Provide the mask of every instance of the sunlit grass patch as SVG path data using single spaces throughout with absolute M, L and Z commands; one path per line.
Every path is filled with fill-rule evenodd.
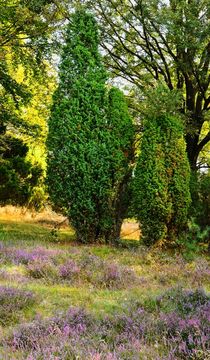
M 50 239 L 51 233 L 50 235 L 50 230 L 43 227 L 39 225 L 25 222 L 17 222 L 9 220 L 1 220 L 1 224 L 0 241 L 6 241 L 10 243 L 14 243 L 22 241 L 33 243 L 49 241 Z
M 27 288 L 37 294 L 37 297 L 39 297 L 39 302 L 36 308 L 37 313 L 44 317 L 47 316 L 52 316 L 57 310 L 62 309 L 66 309 L 70 306 L 82 306 L 86 307 L 92 303 L 92 295 L 90 289 L 84 287 L 84 288 L 71 287 L 66 285 L 61 285 L 57 284 L 52 285 L 34 282 L 28 284 Z
M 35 222 L 17 221 L 19 222 L 9 219 L 10 220 L 0 219 L 0 241 L 6 241 L 12 244 L 13 243 L 22 242 L 31 245 L 35 244 L 52 243 L 57 244 L 61 243 L 65 245 L 70 243 L 75 240 L 74 230 L 70 227 L 62 228 L 55 230 L 54 226 L 48 227 Z

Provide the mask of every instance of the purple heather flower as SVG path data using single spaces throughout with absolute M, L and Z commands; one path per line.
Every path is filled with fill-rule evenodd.
M 80 271 L 80 267 L 72 260 L 69 260 L 69 261 L 59 267 L 59 273 L 61 277 L 61 278 L 71 280 L 77 275 L 78 275 Z

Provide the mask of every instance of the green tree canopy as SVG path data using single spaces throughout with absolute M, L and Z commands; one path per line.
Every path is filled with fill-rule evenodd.
M 37 183 L 42 171 L 36 164 L 32 165 L 27 156 L 29 148 L 23 140 L 26 136 L 37 136 L 39 133 L 39 127 L 37 123 L 31 123 L 24 115 L 26 112 L 26 108 L 32 99 L 31 84 L 43 81 L 43 77 L 40 70 L 46 68 L 44 60 L 48 53 L 50 36 L 54 30 L 58 20 L 58 11 L 52 1 L 38 0 L 10 0 L 8 1 L 0 0 L 0 46 L 1 50 L 0 63 L 0 164 L 1 168 L 0 187 L 0 200 L 1 204 L 8 203 L 15 203 L 23 204 L 29 201 L 32 189 Z M 23 72 L 22 80 L 19 79 L 17 75 L 20 69 L 20 65 Z
M 170 90 L 179 89 L 183 96 L 182 104 L 180 111 L 186 115 L 186 137 L 188 158 L 192 169 L 196 169 L 197 160 L 200 152 L 210 140 L 210 131 L 201 138 L 200 136 L 210 102 L 209 85 L 210 44 L 209 40 L 210 26 L 209 19 L 210 5 L 208 0 L 172 0 L 168 1 L 156 0 L 101 0 L 97 1 L 85 0 L 86 5 L 93 8 L 97 15 L 103 35 L 101 43 L 106 55 L 105 60 L 108 68 L 112 71 L 113 75 L 124 79 L 137 87 L 137 94 L 142 98 L 142 91 L 149 86 L 153 86 L 155 81 L 164 81 Z
M 56 27 L 58 19 L 58 12 L 57 7 L 53 6 L 54 1 L 38 0 L 8 0 L 10 1 L 0 0 L 0 46 L 1 50 L 0 65 L 0 90 L 2 99 L 1 103 L 0 114 L 1 121 L 5 123 L 20 123 L 14 110 L 29 100 L 30 96 L 30 92 L 24 84 L 20 84 L 11 74 L 11 66 L 15 71 L 20 63 L 24 66 L 25 77 L 28 77 L 26 72 L 37 74 L 44 64 L 41 60 L 46 57 L 49 50 L 49 39 Z

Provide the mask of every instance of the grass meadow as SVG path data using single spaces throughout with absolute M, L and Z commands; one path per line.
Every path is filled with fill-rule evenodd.
M 45 359 L 64 360 L 70 359 L 92 360 L 167 359 L 195 359 L 206 360 L 210 358 L 210 263 L 206 253 L 198 252 L 189 256 L 181 254 L 178 250 L 162 251 L 158 248 L 148 249 L 138 243 L 139 230 L 135 222 L 126 222 L 122 230 L 123 241 L 118 248 L 106 245 L 81 245 L 76 243 L 73 230 L 64 222 L 60 229 L 55 230 L 53 226 L 64 219 L 54 214 L 45 213 L 37 216 L 6 208 L 0 210 L 0 359 L 17 359 L 38 360 Z

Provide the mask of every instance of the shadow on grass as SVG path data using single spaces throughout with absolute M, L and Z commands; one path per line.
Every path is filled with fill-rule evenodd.
M 127 239 L 120 239 L 116 244 L 116 245 L 118 248 L 129 249 L 135 249 L 139 248 L 142 244 L 139 240 Z

